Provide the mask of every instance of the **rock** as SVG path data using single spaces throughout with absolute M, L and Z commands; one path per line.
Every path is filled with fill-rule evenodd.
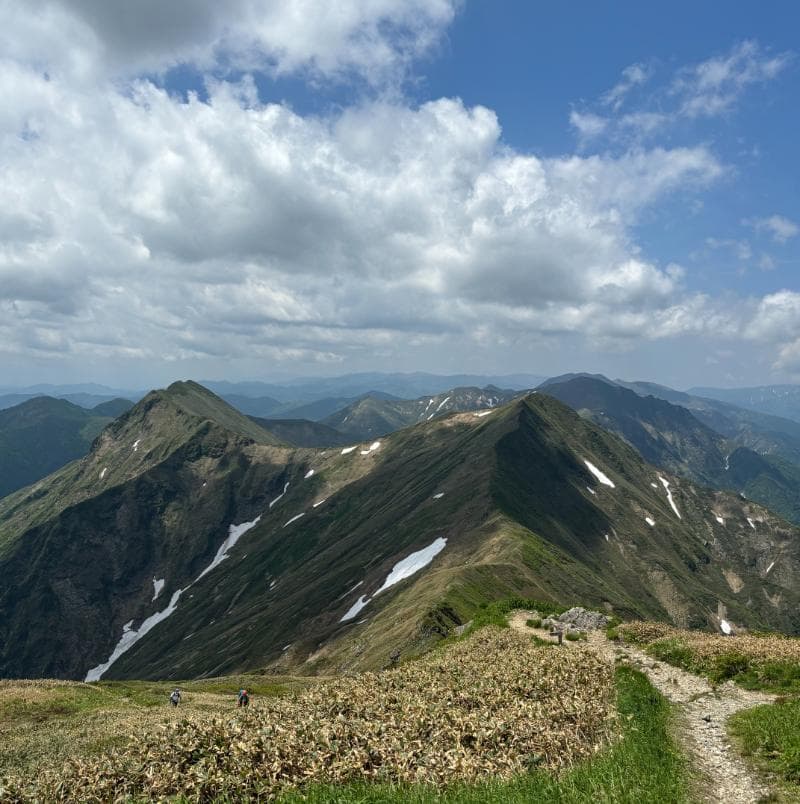
M 570 624 L 577 630 L 585 631 L 601 629 L 607 627 L 610 620 L 609 616 L 593 611 L 589 611 L 581 607 L 574 607 L 565 612 L 558 617 L 558 621 L 563 624 Z
M 704 721 L 710 723 L 712 719 L 711 716 L 707 714 L 703 718 Z

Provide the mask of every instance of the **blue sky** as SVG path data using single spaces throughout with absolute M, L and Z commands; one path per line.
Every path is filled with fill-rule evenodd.
M 119 386 L 158 385 L 179 377 L 250 378 L 372 370 L 557 373 L 584 369 L 685 387 L 695 384 L 741 385 L 796 380 L 800 374 L 800 214 L 797 152 L 800 12 L 793 3 L 539 3 L 438 0 L 341 0 L 335 8 L 304 0 L 182 0 L 128 4 L 98 0 L 37 0 L 24 6 L 0 8 L 0 84 L 7 100 L 0 122 L 5 158 L 0 205 L 0 366 L 7 383 L 101 381 Z

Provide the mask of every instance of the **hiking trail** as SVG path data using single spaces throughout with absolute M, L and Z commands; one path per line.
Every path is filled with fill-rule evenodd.
M 728 739 L 726 726 L 727 720 L 734 712 L 775 701 L 775 695 L 742 689 L 729 681 L 714 689 L 706 679 L 668 664 L 656 660 L 631 645 L 611 643 L 602 631 L 588 632 L 588 641 L 564 641 L 563 646 L 587 645 L 608 662 L 625 661 L 645 673 L 653 686 L 675 706 L 677 711 L 677 735 L 682 747 L 701 776 L 702 789 L 696 793 L 704 804 L 752 804 L 769 795 L 770 787 L 745 762 Z M 534 612 L 518 611 L 511 614 L 508 622 L 513 629 L 533 634 L 542 630 L 527 627 L 526 620 L 534 616 Z

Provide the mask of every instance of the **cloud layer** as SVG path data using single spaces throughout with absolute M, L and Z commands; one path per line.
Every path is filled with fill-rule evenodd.
M 57 360 L 250 361 L 291 364 L 373 362 L 437 350 L 502 349 L 571 337 L 596 347 L 623 348 L 638 341 L 702 334 L 767 341 L 778 336 L 772 321 L 795 315 L 796 299 L 767 299 L 724 306 L 685 288 L 685 269 L 643 256 L 633 234 L 643 212 L 671 197 L 686 198 L 718 182 L 728 170 L 708 147 L 635 147 L 613 155 L 575 155 L 546 159 L 509 149 L 493 111 L 446 98 L 415 106 L 381 93 L 328 117 L 302 117 L 286 105 L 261 103 L 252 78 L 224 79 L 225 68 L 255 68 L 337 80 L 354 73 L 385 88 L 440 39 L 457 8 L 453 1 L 354 0 L 322 13 L 307 0 L 279 3 L 239 0 L 225 7 L 209 2 L 141 3 L 122 11 L 98 0 L 34 0 L 31 5 L 0 4 L 0 63 L 2 178 L 0 185 L 0 354 Z M 142 75 L 187 63 L 209 67 L 207 100 L 174 96 Z M 649 68 L 634 64 L 601 103 L 615 111 L 650 77 Z M 737 83 L 729 74 L 743 69 L 737 61 L 725 78 L 697 69 L 680 79 L 717 90 Z M 777 217 L 756 224 L 779 238 L 792 237 L 791 221 Z

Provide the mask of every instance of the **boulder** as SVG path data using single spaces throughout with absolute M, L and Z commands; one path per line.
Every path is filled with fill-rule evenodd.
M 573 607 L 559 616 L 558 620 L 561 624 L 573 626 L 576 630 L 585 631 L 596 630 L 606 628 L 610 620 L 608 616 L 595 611 L 589 611 L 581 607 Z

